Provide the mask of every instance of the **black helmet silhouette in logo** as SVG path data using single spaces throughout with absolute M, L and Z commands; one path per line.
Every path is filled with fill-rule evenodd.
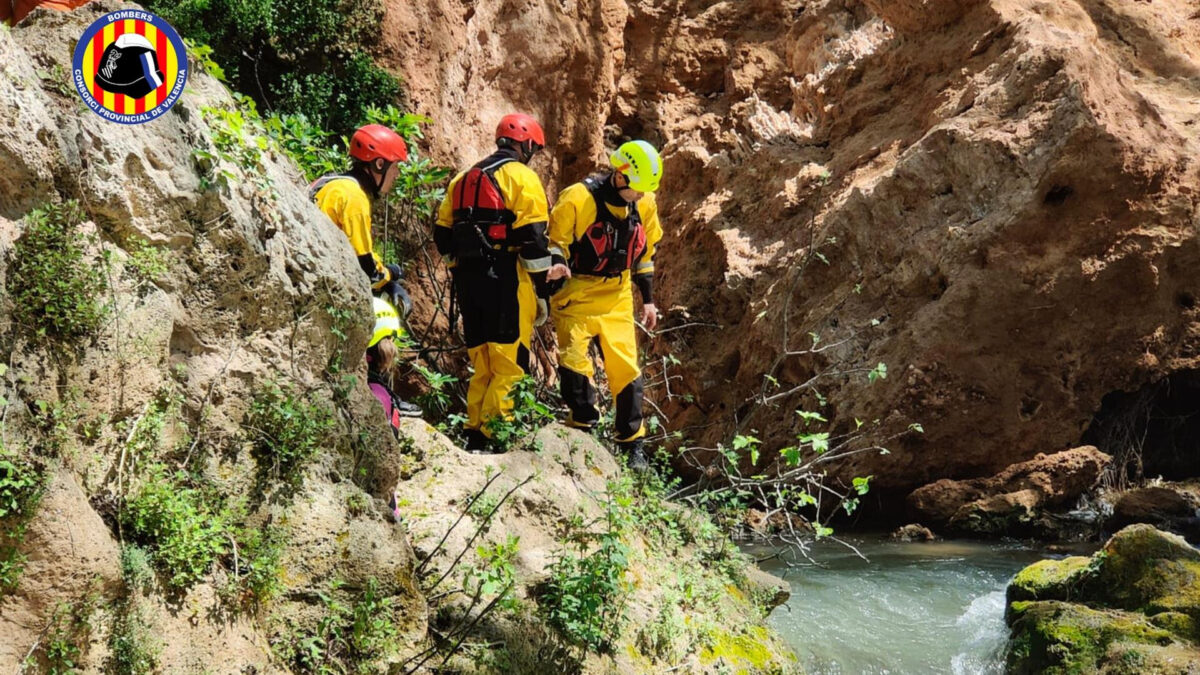
M 157 54 L 150 42 L 142 35 L 129 33 L 121 35 L 105 49 L 101 58 L 96 80 L 101 88 L 111 93 L 122 94 L 135 98 L 142 98 L 163 84 L 163 75 L 158 67 Z

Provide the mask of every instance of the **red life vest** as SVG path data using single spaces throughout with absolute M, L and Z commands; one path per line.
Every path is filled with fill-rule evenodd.
M 466 172 L 456 185 L 451 195 L 455 257 L 460 260 L 486 257 L 490 258 L 505 250 L 517 214 L 507 208 L 495 174 L 503 165 L 517 160 L 507 154 L 498 152 L 485 159 Z
M 646 250 L 646 233 L 635 203 L 629 203 L 627 216 L 620 220 L 607 207 L 601 192 L 605 189 L 604 177 L 590 177 L 582 181 L 592 197 L 596 207 L 597 221 L 588 227 L 583 236 L 571 245 L 570 267 L 574 273 L 596 276 L 615 277 L 632 268 Z

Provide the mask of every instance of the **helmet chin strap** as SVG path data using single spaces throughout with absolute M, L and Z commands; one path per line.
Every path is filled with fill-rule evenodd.
M 386 175 L 392 164 L 391 162 L 385 162 L 377 178 L 374 182 L 375 192 L 376 196 L 381 196 L 382 186 L 385 179 Z

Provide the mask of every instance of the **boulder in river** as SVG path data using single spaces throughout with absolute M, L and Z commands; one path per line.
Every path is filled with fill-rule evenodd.
M 891 534 L 891 538 L 896 541 L 905 542 L 919 542 L 934 541 L 938 539 L 937 535 L 927 527 L 916 523 L 901 526 Z
M 943 479 L 920 488 L 909 495 L 907 500 L 910 511 L 923 522 L 955 533 L 993 536 L 1004 535 L 1054 534 L 1060 527 L 1046 515 L 1047 509 L 1069 506 L 1097 483 L 1110 458 L 1092 446 L 1083 446 L 1050 455 L 1039 455 L 1032 460 L 1013 465 L 993 477 L 958 481 Z
M 1195 672 L 1200 666 L 1200 552 L 1179 537 L 1142 524 L 1127 527 L 1112 537 L 1101 551 L 1092 556 L 1040 561 L 1020 572 L 1008 588 L 1007 618 L 1012 632 L 1007 670 L 1017 673 L 1048 672 Z
M 1112 513 L 1105 523 L 1106 529 L 1117 530 L 1130 524 L 1145 523 L 1181 534 L 1193 542 L 1200 541 L 1200 487 L 1196 481 L 1165 482 L 1121 492 L 1112 498 Z

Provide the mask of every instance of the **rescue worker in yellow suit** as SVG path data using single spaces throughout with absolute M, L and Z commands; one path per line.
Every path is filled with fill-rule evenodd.
M 400 163 L 408 160 L 407 145 L 397 133 L 383 125 L 369 124 L 358 129 L 352 136 L 349 148 L 352 164 L 350 171 L 343 174 L 328 174 L 314 181 L 309 188 L 309 197 L 347 237 L 362 269 L 367 275 L 374 294 L 385 299 L 404 316 L 411 310 L 411 299 L 401 284 L 402 272 L 399 266 L 394 264 L 385 265 L 374 251 L 371 229 L 371 213 L 373 200 L 390 192 L 398 175 Z M 396 409 L 401 416 L 421 416 L 421 408 L 396 397 Z
M 658 151 L 646 141 L 629 141 L 610 155 L 612 171 L 586 179 L 563 190 L 550 216 L 552 274 L 570 276 L 563 287 L 551 299 L 551 312 L 559 342 L 560 392 L 569 410 L 568 425 L 591 430 L 599 419 L 592 382 L 593 366 L 587 350 L 593 339 L 598 338 L 610 389 L 616 402 L 615 421 L 616 443 L 626 454 L 631 468 L 644 472 L 648 467 L 641 440 L 645 434 L 642 418 L 643 383 L 639 366 L 634 318 L 633 286 L 637 286 L 643 299 L 642 323 L 652 331 L 658 323 L 658 313 L 652 293 L 655 249 L 663 234 L 654 197 L 664 170 Z
M 374 294 L 383 296 L 405 315 L 411 310 L 411 300 L 400 283 L 402 272 L 399 266 L 394 264 L 385 265 L 374 251 L 371 229 L 372 201 L 390 192 L 398 175 L 400 163 L 408 160 L 407 145 L 396 132 L 382 125 L 370 124 L 358 129 L 351 138 L 349 150 L 353 165 L 348 173 L 323 175 L 309 186 L 309 197 L 346 235 L 353 248 L 360 266 L 367 275 Z
M 489 452 L 493 420 L 510 418 L 513 405 L 511 390 L 529 369 L 531 338 L 534 326 L 543 324 L 547 319 L 549 290 L 547 272 L 552 264 L 546 235 L 548 207 L 544 189 L 537 174 L 526 165 L 545 145 L 544 130 L 531 116 L 511 113 L 501 119 L 496 132 L 497 151 L 451 181 L 434 227 L 435 244 L 451 268 L 455 294 L 462 315 L 464 335 L 473 372 L 467 393 L 466 449 L 473 452 Z

